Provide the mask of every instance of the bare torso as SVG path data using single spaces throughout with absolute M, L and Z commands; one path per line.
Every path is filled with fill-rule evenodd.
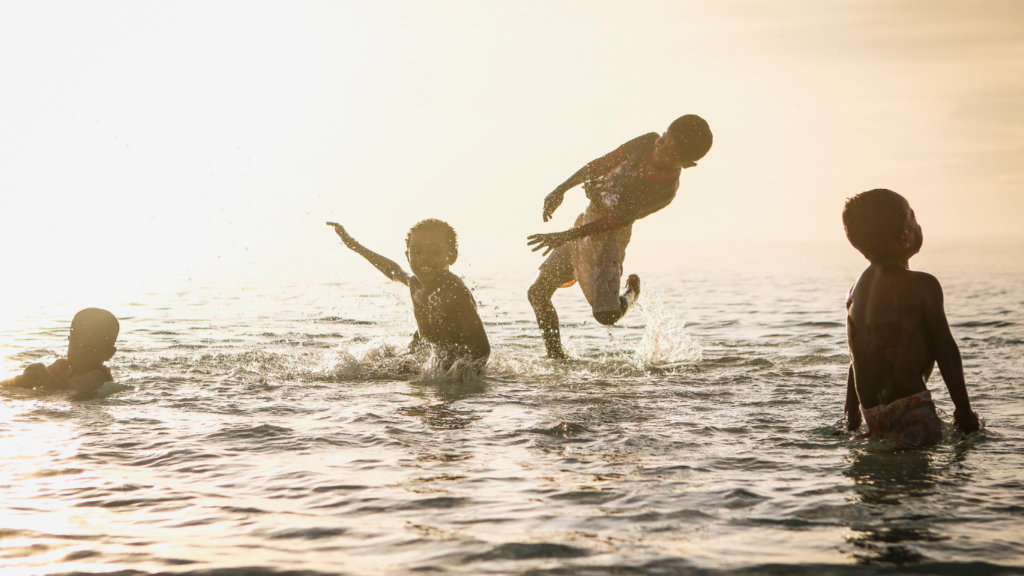
M 925 282 L 929 275 L 908 270 L 898 265 L 873 264 L 867 268 L 851 291 L 847 303 L 847 316 L 848 337 L 857 392 L 862 408 L 870 408 L 897 400 L 923 391 L 935 365 L 935 357 L 925 318 Z
M 472 295 L 461 279 L 450 272 L 444 271 L 431 287 L 414 277 L 410 279 L 409 286 L 419 335 L 422 340 L 433 344 L 453 357 L 468 356 L 473 359 L 486 358 L 489 354 L 489 345 Z

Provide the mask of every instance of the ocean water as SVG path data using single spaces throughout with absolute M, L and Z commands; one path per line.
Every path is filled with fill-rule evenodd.
M 370 266 L 339 250 L 338 260 L 297 275 L 210 274 L 98 289 L 123 323 L 118 352 L 109 366 L 128 389 L 99 400 L 80 402 L 18 390 L 0 390 L 0 567 L 4 576 L 57 573 L 548 574 L 1024 574 L 1024 245 L 1012 243 L 927 244 L 911 266 L 934 273 L 945 286 L 947 312 L 963 356 L 971 400 L 984 419 L 984 430 L 964 439 L 950 427 L 941 446 L 901 453 L 884 444 L 838 435 L 847 373 L 843 297 L 865 264 L 848 246 L 679 246 L 668 251 L 632 246 L 625 268 L 644 278 L 643 298 L 619 326 L 609 329 L 591 320 L 578 286 L 555 295 L 571 361 L 548 361 L 524 295 L 539 258 L 467 258 L 453 269 L 464 276 L 478 298 L 494 352 L 485 378 L 442 372 L 425 359 L 400 354 L 414 329 L 408 297 L 401 287 L 352 268 Z M 0 376 L 64 354 L 74 299 L 56 292 L 55 302 L 9 307 L 0 314 Z M 950 423 L 953 406 L 937 372 L 930 386 Z

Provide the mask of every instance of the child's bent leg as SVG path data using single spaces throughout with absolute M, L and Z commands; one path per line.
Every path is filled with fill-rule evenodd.
M 540 272 L 528 291 L 528 298 L 535 312 L 538 324 L 541 330 L 547 354 L 551 358 L 566 358 L 561 345 L 558 315 L 551 301 L 554 292 L 560 287 L 574 280 L 573 269 L 567 246 L 563 246 L 553 252 L 540 268 Z
M 627 278 L 627 287 L 625 291 L 619 298 L 619 309 L 616 311 L 595 311 L 594 316 L 597 321 L 604 325 L 613 325 L 626 314 L 639 295 L 640 291 L 640 280 L 637 275 L 633 274 Z

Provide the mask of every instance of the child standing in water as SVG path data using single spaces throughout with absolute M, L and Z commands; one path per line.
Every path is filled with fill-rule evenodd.
M 396 263 L 365 248 L 351 237 L 340 224 L 329 222 L 346 246 L 365 258 L 386 276 L 409 287 L 418 330 L 414 336 L 413 345 L 423 342 L 435 345 L 445 367 L 449 368 L 459 358 L 477 363 L 482 370 L 490 353 L 489 343 L 472 294 L 462 281 L 448 270 L 458 257 L 457 236 L 451 226 L 441 220 L 429 219 L 417 223 L 407 234 L 407 256 L 413 275 L 408 274 Z
M 578 282 L 592 308 L 594 318 L 603 325 L 612 325 L 624 315 L 640 292 L 640 278 L 635 275 L 628 276 L 626 292 L 620 296 L 619 290 L 626 248 L 630 239 L 633 222 L 664 208 L 675 198 L 681 169 L 692 167 L 707 153 L 713 143 L 709 125 L 699 116 L 687 115 L 676 119 L 664 134 L 650 133 L 627 142 L 611 153 L 586 165 L 546 197 L 543 212 L 544 222 L 548 221 L 563 200 L 565 192 L 582 183 L 590 203 L 571 229 L 563 232 L 531 235 L 528 239 L 534 251 L 544 249 L 544 255 L 551 254 L 540 267 L 540 272 L 528 292 L 544 341 L 548 357 L 565 358 L 560 338 L 557 312 L 550 301 L 555 291 Z
M 0 386 L 39 389 L 50 391 L 72 391 L 72 399 L 85 399 L 90 397 L 106 383 L 113 381 L 111 371 L 103 364 L 116 353 L 115 343 L 119 332 L 119 322 L 109 311 L 89 307 L 77 313 L 73 318 L 70 331 L 67 359 L 59 359 L 48 367 L 39 362 L 28 366 L 21 375 L 0 382 Z
M 920 251 L 923 241 L 922 231 L 907 200 L 890 190 L 878 189 L 859 194 L 847 201 L 842 216 L 848 240 L 871 262 L 847 297 L 848 341 L 851 355 L 845 411 L 850 431 L 858 430 L 861 423 L 861 410 L 870 430 L 862 436 L 894 441 L 901 449 L 933 445 L 942 439 L 942 425 L 926 384 L 937 362 L 955 408 L 954 417 L 957 426 L 966 434 L 978 430 L 980 425 L 978 416 L 971 408 L 966 388 L 961 357 L 944 312 L 942 287 L 936 278 L 926 273 L 909 270 L 909 259 Z

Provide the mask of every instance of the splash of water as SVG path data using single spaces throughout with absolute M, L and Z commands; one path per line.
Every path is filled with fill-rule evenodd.
M 357 380 L 399 377 L 407 377 L 419 371 L 425 358 L 407 352 L 408 342 L 399 337 L 378 337 L 366 342 L 340 348 L 325 356 L 320 370 L 323 375 L 332 379 L 343 380 Z
M 685 332 L 685 322 L 678 319 L 666 309 L 662 296 L 664 291 L 660 289 L 656 291 L 649 290 L 642 292 L 637 302 L 646 322 L 645 333 L 634 354 L 634 363 L 639 369 L 662 368 L 677 364 L 698 362 L 702 359 L 703 348 L 695 339 Z

